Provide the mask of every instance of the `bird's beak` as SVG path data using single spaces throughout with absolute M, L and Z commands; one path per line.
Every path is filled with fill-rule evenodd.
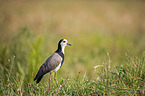
M 70 43 L 67 43 L 67 45 L 72 46 Z

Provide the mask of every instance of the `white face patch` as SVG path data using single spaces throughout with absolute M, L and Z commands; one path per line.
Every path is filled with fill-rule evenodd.
M 62 43 L 61 41 L 61 47 L 66 46 L 67 46 L 67 42 L 68 43 L 66 39 L 63 39 Z
M 59 44 L 61 45 L 63 54 L 64 54 L 64 50 L 67 45 L 68 41 L 66 39 L 62 39 L 64 40 Z

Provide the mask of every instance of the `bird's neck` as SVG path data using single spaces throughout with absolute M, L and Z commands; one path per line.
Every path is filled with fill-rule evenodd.
M 58 46 L 58 49 L 55 51 L 58 53 L 63 53 L 64 55 L 64 52 L 65 46 L 60 47 L 62 46 Z
M 65 46 L 63 46 L 61 52 L 62 50 L 63 55 L 64 53 Z

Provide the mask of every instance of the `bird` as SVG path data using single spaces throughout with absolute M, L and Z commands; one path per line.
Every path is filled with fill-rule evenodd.
M 60 68 L 62 65 L 64 61 L 64 51 L 66 46 L 68 45 L 73 46 L 65 39 L 61 39 L 58 43 L 58 47 L 56 51 L 43 63 L 39 69 L 38 73 L 37 74 L 34 79 L 34 82 L 36 80 L 37 85 L 41 80 L 44 75 L 48 73 L 50 73 L 49 80 L 49 87 L 50 89 L 51 77 L 51 73 L 54 72 L 55 72 L 55 74 L 54 79 L 57 86 L 58 86 L 56 79 L 56 73 Z

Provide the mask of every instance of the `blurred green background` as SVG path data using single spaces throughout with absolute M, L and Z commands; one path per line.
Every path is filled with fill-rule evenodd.
M 102 67 L 96 68 L 95 70 L 94 66 L 100 65 L 104 65 L 108 63 L 108 59 L 107 52 L 111 60 L 110 69 L 115 72 L 115 68 L 121 66 L 127 66 L 124 62 L 128 60 L 127 56 L 133 54 L 137 54 L 138 58 L 142 56 L 145 49 L 145 10 L 144 1 L 131 1 L 133 2 L 125 1 L 97 1 L 93 0 L 77 1 L 71 0 L 66 2 L 62 0 L 61 1 L 45 0 L 41 1 L 13 0 L 0 0 L 0 70 L 1 74 L 0 77 L 2 85 L 6 84 L 10 76 L 13 76 L 11 82 L 20 81 L 23 86 L 23 82 L 30 84 L 36 84 L 33 80 L 39 68 L 43 63 L 57 48 L 57 44 L 60 39 L 64 38 L 68 40 L 72 45 L 72 47 L 67 47 L 65 51 L 65 60 L 63 65 L 57 73 L 57 79 L 64 78 L 69 78 L 74 79 L 78 76 L 79 79 L 83 78 L 85 73 L 87 79 L 97 79 L 101 73 Z M 40 81 L 44 83 L 48 82 L 49 75 L 47 75 Z

